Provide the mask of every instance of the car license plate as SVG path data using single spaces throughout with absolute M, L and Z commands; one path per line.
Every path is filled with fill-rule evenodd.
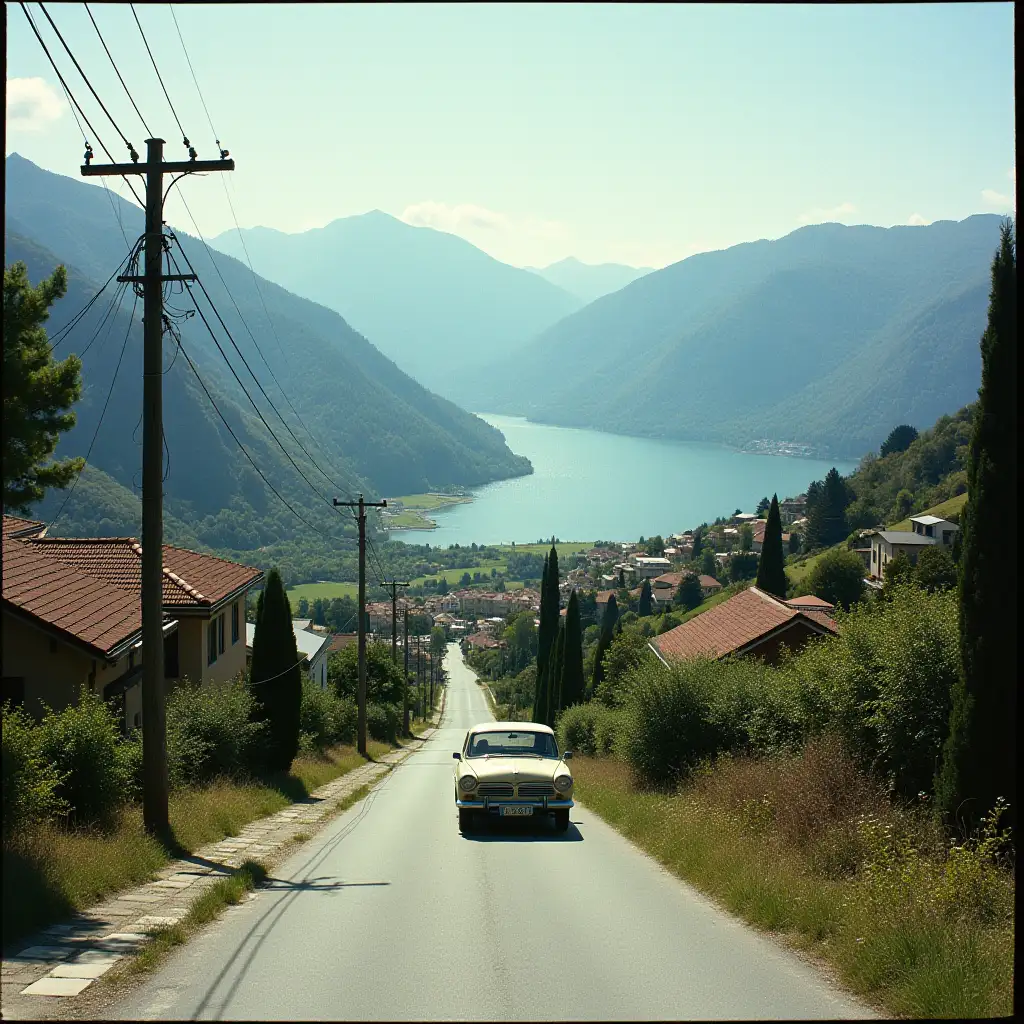
M 532 805 L 507 805 L 500 808 L 500 814 L 503 816 L 530 816 L 534 813 Z

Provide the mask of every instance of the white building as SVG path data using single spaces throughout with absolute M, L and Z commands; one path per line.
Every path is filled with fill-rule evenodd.
M 327 666 L 332 638 L 330 634 L 314 633 L 302 627 L 300 623 L 308 624 L 310 620 L 293 620 L 293 632 L 302 666 L 309 679 L 323 689 L 327 687 Z M 253 639 L 255 632 L 255 624 L 246 622 L 246 657 L 251 659 Z
M 671 562 L 668 558 L 662 557 L 651 557 L 639 556 L 635 559 L 637 577 L 641 579 L 645 578 L 652 579 L 665 573 L 670 571 L 672 567 Z

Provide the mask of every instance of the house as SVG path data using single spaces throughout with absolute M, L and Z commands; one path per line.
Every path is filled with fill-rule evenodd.
M 742 526 L 747 523 L 751 523 L 759 518 L 755 513 L 744 513 L 740 512 L 731 517 L 730 521 L 734 524 Z
M 916 564 L 920 551 L 927 547 L 949 543 L 941 538 L 952 527 L 955 532 L 955 525 L 940 519 L 945 526 L 940 529 L 940 536 L 930 536 L 922 532 L 909 531 L 881 530 L 875 532 L 871 535 L 869 573 L 871 577 L 881 579 L 884 574 L 884 566 L 900 553 L 904 553 L 912 565 Z M 922 524 L 922 527 L 929 526 L 935 531 L 935 523 Z M 929 519 L 935 517 L 919 517 Z
M 645 578 L 652 579 L 672 569 L 671 561 L 664 557 L 656 557 L 636 556 L 635 561 L 637 578 L 641 579 Z
M 304 621 L 308 624 L 308 620 L 293 620 L 292 625 L 302 669 L 311 681 L 324 690 L 327 685 L 327 664 L 331 653 L 332 637 L 307 630 L 300 623 Z M 253 640 L 255 633 L 255 624 L 246 622 L 246 660 L 251 662 Z
M 330 636 L 326 656 L 328 658 L 354 643 L 358 642 L 358 633 L 338 633 Z
M 708 575 L 699 575 L 699 580 L 703 596 L 705 599 L 719 592 L 722 588 L 722 584 L 713 577 Z
M 832 604 L 814 595 L 803 595 L 805 596 L 796 597 L 785 602 L 788 606 L 802 610 L 820 611 L 830 615 L 834 612 L 835 606 Z
M 186 678 L 199 684 L 229 680 L 245 669 L 244 617 L 246 593 L 264 579 L 262 570 L 165 544 L 163 548 L 163 607 L 166 614 L 178 622 L 178 627 L 165 644 L 165 677 L 176 680 Z M 85 574 L 106 581 L 140 598 L 142 546 L 135 538 L 57 538 L 43 537 L 22 541 L 50 557 L 71 565 Z
M 716 660 L 729 656 L 752 656 L 761 658 L 769 664 L 777 663 L 783 646 L 795 650 L 800 649 L 808 640 L 820 636 L 834 635 L 839 631 L 830 616 L 819 610 L 795 607 L 751 586 L 739 594 L 649 641 L 649 648 L 667 667 L 693 657 L 709 657 Z
M 756 553 L 760 554 L 762 550 L 767 524 L 765 520 L 758 520 L 753 527 L 752 550 Z M 790 540 L 790 534 L 786 532 L 782 532 L 781 537 L 784 552 L 788 549 L 788 545 Z
M 2 590 L 2 700 L 23 708 L 36 719 L 41 718 L 47 706 L 58 712 L 76 703 L 83 685 L 106 699 L 118 702 L 123 728 L 141 724 L 142 619 L 139 596 L 86 573 L 8 534 L 2 538 L 3 573 Z M 177 628 L 176 621 L 164 619 L 164 642 Z
M 958 525 L 938 517 L 930 515 L 911 516 L 912 532 L 918 535 L 932 538 L 947 548 L 951 546 L 959 529 Z
M 792 525 L 795 521 L 801 519 L 804 515 L 806 511 L 807 494 L 802 494 L 795 498 L 787 498 L 782 502 L 779 503 L 780 518 L 783 525 Z
M 129 644 L 134 622 L 141 628 L 141 545 L 133 538 L 48 538 L 41 524 L 4 516 L 3 647 L 4 691 L 37 715 L 43 701 L 58 710 L 74 703 L 83 682 L 108 699 L 117 699 L 126 728 L 141 724 L 141 636 Z M 170 685 L 184 676 L 201 683 L 231 679 L 245 668 L 244 615 L 246 593 L 263 579 L 262 570 L 164 544 L 163 549 L 164 673 Z

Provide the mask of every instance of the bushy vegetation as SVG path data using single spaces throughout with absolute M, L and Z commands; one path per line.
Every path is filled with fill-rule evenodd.
M 619 712 L 598 702 L 591 702 L 568 707 L 561 715 L 558 721 L 556 732 L 560 749 L 591 756 L 609 756 L 615 751 L 621 718 Z
M 674 785 L 708 759 L 727 752 L 766 754 L 794 748 L 808 737 L 826 732 L 837 733 L 863 770 L 880 780 L 892 793 L 907 797 L 931 792 L 936 765 L 947 731 L 951 691 L 959 660 L 956 599 L 952 592 L 925 593 L 912 584 L 898 586 L 887 603 L 858 606 L 851 614 L 841 614 L 840 635 L 812 642 L 799 655 L 786 658 L 776 669 L 750 659 L 691 660 L 670 668 L 643 656 L 619 676 L 615 704 L 623 710 L 618 749 L 644 785 Z M 632 644 L 639 654 L 639 643 L 617 638 L 626 665 Z

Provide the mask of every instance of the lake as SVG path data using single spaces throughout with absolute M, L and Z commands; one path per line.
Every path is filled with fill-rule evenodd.
M 405 530 L 392 532 L 393 539 L 444 547 L 454 544 L 532 542 L 557 536 L 560 540 L 630 540 L 658 534 L 666 536 L 731 513 L 737 508 L 753 513 L 760 498 L 778 492 L 779 500 L 805 492 L 811 481 L 823 478 L 833 465 L 845 476 L 855 468 L 855 463 L 744 453 L 720 445 L 647 439 L 533 423 L 518 417 L 476 414 L 502 431 L 512 452 L 529 457 L 534 467 L 533 475 L 489 484 L 474 490 L 475 500 L 431 515 L 439 526 L 434 530 Z

